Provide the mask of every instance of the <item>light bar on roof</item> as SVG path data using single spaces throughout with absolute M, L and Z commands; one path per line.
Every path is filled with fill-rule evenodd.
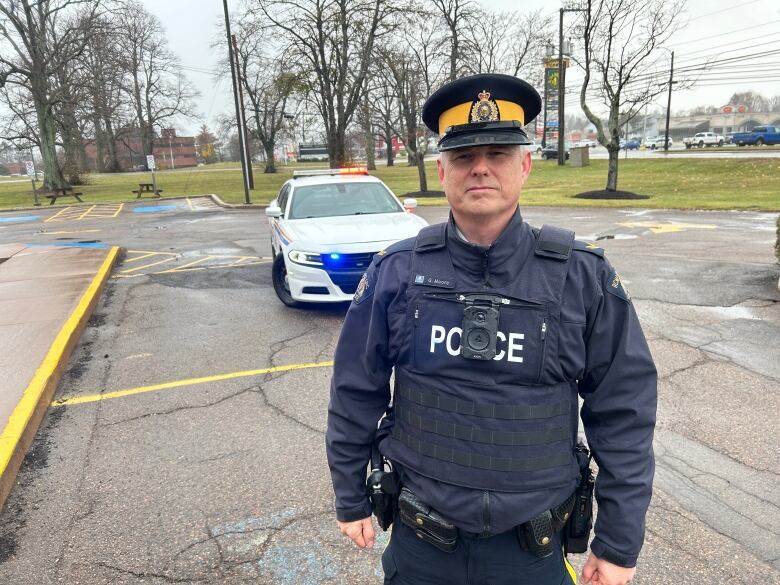
M 347 168 L 331 169 L 297 170 L 294 171 L 293 178 L 313 176 L 325 176 L 348 175 L 368 175 L 368 170 L 364 167 L 345 167 Z

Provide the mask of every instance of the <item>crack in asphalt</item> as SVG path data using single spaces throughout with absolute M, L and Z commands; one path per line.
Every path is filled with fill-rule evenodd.
M 93 493 L 88 499 L 86 513 L 79 514 L 74 510 L 64 532 L 64 537 L 55 562 L 54 572 L 57 578 L 61 578 L 66 553 L 73 538 L 75 526 L 93 513 L 97 500 Z M 76 487 L 74 491 L 77 502 L 81 495 L 91 464 L 91 454 L 95 442 L 104 402 L 100 400 L 95 410 L 94 420 L 91 426 L 86 444 L 84 461 L 76 483 Z M 107 294 L 113 287 L 113 283 L 109 280 L 106 285 L 106 296 L 99 304 L 99 308 L 105 308 L 106 303 L 114 301 L 114 290 Z M 112 368 L 111 361 L 105 361 L 105 368 L 101 377 L 100 387 L 104 389 Z M 125 310 L 126 296 L 120 307 L 120 313 Z M 114 335 L 119 334 L 117 330 Z
M 673 455 L 663 454 L 657 456 L 657 461 L 662 464 L 666 461 L 676 461 L 698 472 L 694 477 L 672 465 L 666 465 L 667 469 L 683 477 L 691 489 L 703 495 L 709 495 L 711 500 L 716 501 L 725 508 L 730 510 L 745 520 L 766 531 L 776 535 L 780 535 L 780 530 L 770 524 L 766 525 L 740 511 L 730 504 L 724 501 L 723 497 L 707 487 L 693 481 L 697 477 L 705 476 L 719 479 L 726 483 L 733 490 L 758 501 L 770 507 L 780 511 L 776 504 L 733 483 L 728 479 L 715 473 L 698 468 L 681 458 Z
M 275 362 L 277 355 L 289 347 L 289 344 L 302 338 L 317 330 L 319 327 L 315 325 L 302 332 L 272 343 L 270 347 L 270 351 L 269 362 L 272 367 L 276 367 L 280 365 Z
M 169 576 L 165 574 L 149 572 L 139 572 L 127 569 L 99 561 L 100 562 L 93 563 L 97 566 L 105 568 L 124 574 L 131 575 L 140 579 L 149 579 L 151 578 L 160 579 L 168 583 L 202 583 L 207 582 L 202 579 L 178 578 Z
M 213 407 L 249 392 L 253 392 L 260 387 L 256 384 L 242 389 L 209 403 L 198 405 L 186 405 L 173 408 L 168 410 L 158 411 L 148 413 L 108 423 L 104 423 L 99 426 L 106 428 L 123 424 L 155 416 L 164 416 L 181 412 Z
M 273 403 L 268 397 L 263 386 L 258 386 L 258 392 L 266 405 L 279 415 L 321 436 L 325 436 L 325 432 L 300 420 L 293 415 L 287 412 L 281 407 Z

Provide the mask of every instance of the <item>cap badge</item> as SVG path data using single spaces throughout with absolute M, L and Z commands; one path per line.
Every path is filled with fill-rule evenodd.
M 471 109 L 470 118 L 470 123 L 498 121 L 499 117 L 498 107 L 495 101 L 490 99 L 491 93 L 484 90 L 478 94 L 479 100 L 474 103 Z

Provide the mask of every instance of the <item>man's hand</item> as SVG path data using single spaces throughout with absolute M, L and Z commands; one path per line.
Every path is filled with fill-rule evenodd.
M 605 560 L 601 559 L 590 553 L 590 554 L 582 570 L 581 582 L 585 584 L 600 585 L 625 585 L 631 582 L 635 574 L 637 568 L 626 568 L 615 565 Z
M 371 517 L 368 517 L 357 521 L 349 522 L 337 521 L 340 532 L 350 538 L 358 547 L 365 548 L 373 548 L 375 540 L 375 532 Z

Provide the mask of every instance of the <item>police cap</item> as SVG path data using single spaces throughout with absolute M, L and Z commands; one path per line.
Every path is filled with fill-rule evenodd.
M 519 145 L 532 143 L 522 126 L 533 120 L 541 110 L 541 99 L 537 91 L 527 82 L 512 76 L 500 74 L 477 74 L 446 83 L 430 96 L 423 106 L 422 117 L 425 124 L 430 130 L 440 136 L 439 151 L 491 144 Z

